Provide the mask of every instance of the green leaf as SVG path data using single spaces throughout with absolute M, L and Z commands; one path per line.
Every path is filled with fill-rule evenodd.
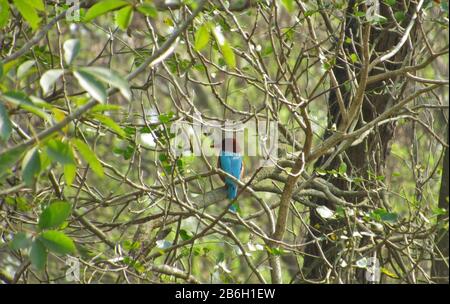
M 127 135 L 125 131 L 112 119 L 111 118 L 104 115 L 99 114 L 95 114 L 94 117 L 100 122 L 115 132 L 122 137 L 126 137 Z
M 397 11 L 399 12 L 395 12 L 394 15 L 394 16 L 398 23 L 401 23 L 406 17 L 405 12 L 401 11 Z
M 122 8 L 117 12 L 116 19 L 116 23 L 120 29 L 124 31 L 127 30 L 133 18 L 133 7 L 130 5 Z
M 289 13 L 292 13 L 294 10 L 294 0 L 281 0 L 281 1 L 283 5 Z
M 83 68 L 78 69 L 85 73 L 87 73 L 95 77 L 99 80 L 109 84 L 111 86 L 116 88 L 120 90 L 121 94 L 129 101 L 132 99 L 132 95 L 130 87 L 127 81 L 115 72 L 106 68 L 100 67 L 87 67 Z
M 210 28 L 209 24 L 204 24 L 198 29 L 195 35 L 195 43 L 194 45 L 196 50 L 199 51 L 200 51 L 208 45 L 210 38 Z
M 145 272 L 145 266 L 142 265 L 139 261 L 135 260 L 128 256 L 126 256 L 125 258 L 124 256 L 123 263 L 124 263 L 134 268 L 137 272 L 141 273 Z
M 323 63 L 323 68 L 327 71 L 329 71 L 332 67 L 332 66 L 328 61 Z
M 77 167 L 73 164 L 67 164 L 65 165 L 64 166 L 64 174 L 65 180 L 67 185 L 70 186 L 72 185 L 74 180 L 75 180 Z
M 155 7 L 149 4 L 145 3 L 137 7 L 137 10 L 141 13 L 149 17 L 156 18 L 158 13 Z
M 396 0 L 386 0 L 384 1 L 387 5 L 391 6 L 394 6 L 396 4 Z
M 24 232 L 20 232 L 16 234 L 15 235 L 13 239 L 10 243 L 9 245 L 11 249 L 16 250 L 28 248 L 30 246 L 31 242 L 30 240 Z
M 179 233 L 180 236 L 183 241 L 186 241 L 192 238 L 192 237 L 186 230 L 182 229 L 181 229 Z
M 92 113 L 98 112 L 113 111 L 118 111 L 122 109 L 123 108 L 119 105 L 103 104 L 97 104 L 89 111 Z
M 270 248 L 272 247 L 266 246 L 265 247 L 266 249 L 271 255 L 280 256 L 284 254 L 285 254 L 285 252 L 282 248 L 276 247 Z
M 18 106 L 33 106 L 33 104 L 29 97 L 24 93 L 19 91 L 11 91 L 1 95 L 2 99 L 6 100 L 6 101 Z
M 164 124 L 168 124 L 174 116 L 174 113 L 171 111 L 167 113 L 163 113 L 158 116 L 159 121 Z
M 31 1 L 23 0 L 15 0 L 13 1 L 16 7 L 24 19 L 29 23 L 33 30 L 34 30 L 38 29 L 41 19 L 38 15 L 36 9 L 33 5 L 29 5 Z
M 61 141 L 59 140 L 53 139 L 49 141 L 48 141 L 46 145 L 47 149 L 46 149 L 48 157 L 54 161 L 56 161 L 64 165 L 69 164 L 74 164 L 74 160 L 72 150 L 70 146 L 68 144 Z
M 350 59 L 352 63 L 354 63 L 358 61 L 358 56 L 354 53 L 353 52 L 350 56 Z
M 45 265 L 47 261 L 47 251 L 46 249 L 40 240 L 36 239 L 32 242 L 32 246 L 30 252 L 30 260 L 32 264 L 36 269 L 40 270 L 44 269 Z
M 125 240 L 123 244 L 124 249 L 128 250 L 127 251 L 139 249 L 141 247 L 141 243 L 136 241 L 137 242 L 133 242 L 129 240 Z
M 132 145 L 128 145 L 125 149 L 117 148 L 117 147 L 113 149 L 113 153 L 123 156 L 125 160 L 129 160 L 132 156 L 135 150 L 135 147 Z
M 390 277 L 395 279 L 399 279 L 399 277 L 394 273 L 387 269 L 388 268 L 381 267 L 380 270 L 381 272 Z
M 29 96 L 29 99 L 36 107 L 48 109 L 54 109 L 54 108 L 51 103 L 49 103 L 38 97 L 34 96 Z M 47 120 L 49 118 L 47 113 L 45 113 Z
M 75 146 L 83 158 L 89 165 L 92 169 L 98 176 L 103 177 L 104 175 L 104 171 L 102 166 L 96 155 L 89 146 L 81 140 L 77 138 L 72 141 L 72 142 Z
M 344 162 L 343 161 L 340 165 L 338 170 L 341 175 L 345 174 L 347 171 L 347 164 Z
M 41 169 L 41 170 L 45 169 L 49 166 L 51 165 L 52 161 L 48 156 L 46 149 L 44 149 L 40 151 Z
M 45 11 L 45 6 L 43 0 L 28 0 L 29 5 L 30 5 L 34 8 L 41 11 Z
M 236 65 L 235 55 L 228 42 L 225 42 L 225 44 L 221 46 L 221 51 L 224 57 L 225 61 L 230 68 L 234 68 Z
M 93 98 L 98 101 L 102 103 L 106 103 L 107 97 L 107 93 L 105 88 L 102 83 L 95 79 L 92 75 L 82 71 L 74 71 L 74 75 L 77 79 L 81 87 L 85 89 L 91 96 Z
M 377 209 L 371 213 L 370 216 L 373 219 L 379 222 L 396 223 L 398 220 L 398 215 L 395 213 L 388 212 L 387 210 L 383 209 Z
M 236 65 L 235 57 L 234 53 L 229 44 L 226 40 L 222 33 L 221 27 L 217 26 L 212 30 L 220 50 L 224 58 L 225 62 L 230 68 L 234 68 Z
M 6 142 L 9 138 L 11 134 L 12 130 L 12 126 L 11 122 L 9 118 L 8 112 L 6 108 L 3 103 L 0 103 L 0 140 Z
M 8 4 L 8 0 L 0 0 L 0 29 L 1 29 L 7 25 L 10 17 L 10 9 Z M 0 79 L 1 77 L 1 62 L 0 64 Z
M 5 173 L 13 167 L 16 162 L 20 159 L 23 153 L 24 149 L 25 148 L 16 148 L 2 154 L 0 154 L 0 176 Z
M 0 96 L 2 99 L 8 102 L 21 107 L 22 108 L 40 117 L 45 120 L 50 121 L 50 119 L 49 115 L 37 107 L 35 105 L 30 98 L 25 93 L 17 91 L 12 91 L 4 94 Z
M 22 163 L 22 177 L 27 186 L 31 186 L 33 183 L 36 177 L 40 172 L 41 168 L 41 163 L 38 149 L 35 147 L 27 152 L 24 157 Z
M 71 213 L 71 204 L 67 202 L 63 201 L 54 201 L 46 208 L 44 210 L 40 215 L 38 225 L 40 229 L 56 228 L 63 224 L 68 217 Z
M 53 230 L 51 230 L 42 232 L 39 236 L 39 239 L 44 245 L 48 250 L 54 252 L 54 253 L 63 255 L 73 253 L 77 250 L 73 241 L 73 240 L 62 232 Z
M 45 95 L 47 95 L 50 91 L 56 81 L 64 74 L 64 70 L 60 69 L 55 69 L 53 70 L 49 70 L 45 72 L 42 76 L 40 80 L 40 84 L 42 88 L 44 96 Z
M 99 16 L 104 14 L 108 12 L 122 7 L 129 4 L 129 3 L 125 1 L 115 0 L 104 0 L 97 3 L 90 8 L 87 12 L 84 18 L 84 22 L 88 22 Z
M 66 41 L 65 41 L 63 46 L 64 52 L 64 57 L 65 61 L 69 66 L 73 61 L 78 55 L 80 51 L 80 41 L 77 39 L 70 39 Z
M 35 65 L 35 61 L 33 60 L 29 60 L 27 61 L 26 61 L 19 66 L 17 70 L 17 78 L 20 79 L 25 77 L 30 69 Z
M 26 212 L 30 211 L 32 208 L 31 204 L 29 204 L 29 203 L 25 197 L 19 196 L 15 196 L 17 197 L 6 197 L 5 201 L 8 205 L 13 206 L 19 210 L 19 211 Z
M 435 208 L 433 208 L 432 211 L 434 215 L 445 215 L 448 211 L 446 209 L 437 207 Z

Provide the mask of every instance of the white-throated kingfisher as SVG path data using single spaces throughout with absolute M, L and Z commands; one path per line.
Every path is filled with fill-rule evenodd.
M 240 148 L 235 138 L 225 138 L 222 142 L 221 149 L 218 160 L 218 167 L 238 180 L 240 180 L 242 177 L 244 167 Z M 221 177 L 227 187 L 227 196 L 229 200 L 234 200 L 237 196 L 238 190 L 238 186 L 235 181 L 228 177 Z M 236 212 L 237 210 L 237 204 L 233 204 L 230 208 L 230 210 Z

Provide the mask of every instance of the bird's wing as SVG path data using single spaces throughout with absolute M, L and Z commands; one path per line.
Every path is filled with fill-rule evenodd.
M 240 179 L 242 168 L 242 157 L 239 155 L 233 154 L 235 155 L 230 156 L 230 160 L 231 164 L 230 169 L 232 175 L 237 178 Z
M 218 158 L 217 165 L 218 168 L 223 169 L 221 166 L 221 158 L 219 154 Z M 225 180 L 224 176 L 220 175 L 219 174 L 220 179 L 224 182 L 225 182 Z
M 233 155 L 229 155 L 225 154 L 226 155 L 220 155 L 218 159 L 218 167 L 222 169 L 224 171 L 238 179 L 241 179 L 243 172 L 244 166 L 243 168 L 243 163 L 242 156 Z M 222 180 L 226 183 L 227 182 L 227 178 L 222 176 L 220 176 Z

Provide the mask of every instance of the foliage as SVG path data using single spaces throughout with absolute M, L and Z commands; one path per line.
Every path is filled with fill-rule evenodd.
M 21 270 L 18 281 L 26 283 L 64 281 L 65 259 L 71 256 L 83 263 L 82 282 L 219 282 L 232 283 L 295 282 L 348 283 L 361 282 L 361 270 L 367 269 L 369 257 L 378 257 L 382 283 L 430 283 L 443 281 L 431 270 L 437 260 L 448 259 L 448 242 L 442 246 L 440 231 L 448 232 L 448 196 L 441 199 L 445 190 L 443 156 L 448 143 L 448 1 L 372 1 L 380 6 L 354 1 L 191 1 L 127 0 L 80 1 L 81 6 L 70 6 L 63 1 L 27 0 L 0 1 L 0 279 L 9 282 Z M 257 157 L 245 156 L 245 171 L 237 202 L 226 201 L 221 176 L 206 131 L 197 135 L 204 143 L 201 157 L 192 155 L 192 143 L 180 154 L 174 153 L 177 135 L 172 127 L 180 122 L 188 122 L 191 133 L 197 123 L 210 127 L 215 121 L 223 128 L 228 120 L 244 122 L 275 121 L 279 132 L 277 165 L 263 167 Z M 226 212 L 233 203 L 238 213 Z

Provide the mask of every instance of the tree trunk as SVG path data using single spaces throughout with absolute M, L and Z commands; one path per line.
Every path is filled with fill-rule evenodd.
M 431 275 L 435 278 L 435 282 L 442 283 L 449 283 L 449 234 L 448 227 L 442 227 L 438 231 L 435 238 L 435 252 L 432 267 Z M 450 167 L 449 158 L 449 150 L 448 146 L 445 150 L 443 165 L 443 169 L 439 197 L 438 207 L 446 210 L 446 213 L 438 217 L 438 222 L 445 223 L 444 218 L 448 218 L 449 204 L 449 165 Z
M 348 148 L 344 153 L 336 157 L 327 169 L 337 169 L 343 161 L 347 166 L 347 174 L 364 178 L 369 178 L 369 172 L 378 176 L 384 176 L 385 162 L 390 150 L 390 141 L 393 137 L 395 126 L 394 122 L 377 127 L 364 141 L 359 144 Z M 320 281 L 324 279 L 329 270 L 321 254 L 320 250 L 332 265 L 338 264 L 336 256 L 339 248 L 336 241 L 328 240 L 320 241 L 321 251 L 316 243 L 312 243 L 306 247 L 303 268 L 303 274 L 309 280 Z M 387 84 L 383 82 L 378 82 L 367 87 L 357 128 L 372 120 L 385 111 L 391 99 L 390 95 L 382 92 Z M 396 25 L 388 12 L 388 7 L 380 0 L 380 14 L 389 20 L 377 28 L 372 27 L 369 45 L 375 47 L 376 53 L 379 54 L 391 49 L 397 44 L 401 37 L 398 32 L 390 30 Z M 315 237 L 322 236 L 328 232 L 335 231 L 337 227 L 342 227 L 344 223 L 337 221 L 324 221 L 314 209 L 310 209 L 310 227 Z M 344 63 L 340 57 L 345 55 L 340 54 L 333 69 L 334 74 L 340 87 L 345 106 L 348 107 L 351 97 L 345 86 L 349 79 Z M 337 90 L 331 90 L 328 100 L 328 129 L 324 135 L 325 139 L 332 135 L 332 125 L 338 126 L 340 121 L 340 114 L 337 99 Z M 354 1 L 349 1 L 346 16 L 346 28 L 345 33 L 346 37 L 351 37 L 355 41 L 360 41 L 360 25 L 354 15 Z M 407 46 L 404 46 L 391 61 L 395 63 L 386 63 L 378 66 L 383 68 L 379 70 L 374 69 L 369 75 L 373 75 L 400 68 L 401 64 L 406 60 Z M 356 190 L 345 180 L 338 177 L 330 177 L 328 181 L 343 190 Z M 407 12 L 406 17 L 402 25 L 408 24 L 415 8 L 413 4 L 409 5 L 407 0 L 407 7 L 403 7 L 403 3 L 396 2 L 400 7 L 395 9 Z M 331 209 L 336 209 L 331 202 L 324 200 L 315 200 L 315 204 L 324 205 Z M 343 47 L 347 55 L 355 52 L 352 46 L 344 43 Z M 375 203 L 380 208 L 386 208 L 381 195 Z M 326 156 L 316 161 L 315 168 L 321 167 L 326 160 Z M 399 78 L 392 80 L 399 84 L 404 78 Z M 358 58 L 362 58 L 362 50 L 356 50 L 359 54 Z M 369 241 L 363 238 L 360 247 Z M 356 199 L 351 203 L 356 203 L 363 198 Z M 359 71 L 357 68 L 354 74 L 358 75 Z M 410 37 L 415 36 L 413 30 Z M 308 241 L 313 240 L 310 235 Z M 362 6 L 358 11 L 363 11 Z

